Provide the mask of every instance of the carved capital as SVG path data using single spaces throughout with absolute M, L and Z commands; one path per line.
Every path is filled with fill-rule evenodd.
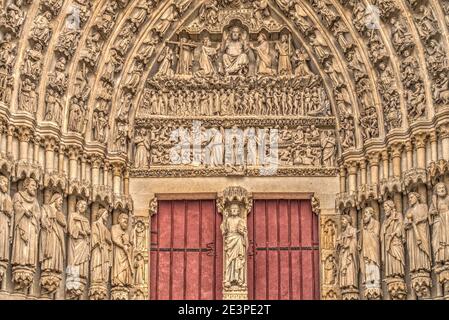
M 17 129 L 17 136 L 20 142 L 30 142 L 30 141 L 32 137 L 33 133 L 32 129 L 26 126 L 19 126 Z
M 401 143 L 395 143 L 391 145 L 391 154 L 393 158 L 401 157 L 402 152 L 403 148 L 403 144 Z
M 425 148 L 427 139 L 427 133 L 419 133 L 414 136 L 415 144 L 418 149 L 423 148 Z

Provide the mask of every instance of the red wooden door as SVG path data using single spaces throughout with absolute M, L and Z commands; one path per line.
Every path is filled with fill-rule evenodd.
M 248 218 L 248 224 L 250 247 L 248 263 L 248 271 L 249 299 L 254 300 L 316 300 L 320 299 L 319 286 L 319 253 L 318 218 L 312 212 L 310 200 L 255 200 L 252 212 Z
M 192 200 L 187 201 L 159 201 L 158 213 L 152 217 L 151 227 L 152 231 L 150 259 L 150 300 L 207 300 L 222 299 L 222 252 L 222 237 L 219 228 L 221 221 L 220 215 L 216 211 L 216 205 L 214 200 Z

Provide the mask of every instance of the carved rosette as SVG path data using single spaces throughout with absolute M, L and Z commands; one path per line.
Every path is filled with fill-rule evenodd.
M 223 235 L 223 297 L 224 300 L 248 300 L 247 270 L 247 255 L 248 245 L 247 222 L 247 217 L 252 208 L 252 195 L 245 189 L 241 187 L 235 186 L 226 189 L 218 195 L 217 206 L 218 211 L 223 215 L 223 221 L 221 227 Z

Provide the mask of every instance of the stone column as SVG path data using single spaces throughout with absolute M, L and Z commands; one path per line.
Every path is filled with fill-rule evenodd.
M 392 151 L 393 175 L 395 179 L 396 180 L 400 181 L 402 173 L 401 164 L 401 160 L 402 150 L 403 146 L 400 144 L 394 144 L 391 149 Z M 393 200 L 395 204 L 396 208 L 399 212 L 402 212 L 403 208 L 402 201 L 402 195 L 401 191 L 399 184 L 397 192 L 394 192 L 393 196 Z
M 425 170 L 426 168 L 426 145 L 427 135 L 426 133 L 422 133 L 415 136 L 415 142 L 417 154 L 417 168 L 421 170 Z M 423 183 L 419 183 L 418 186 L 418 191 L 421 196 L 423 203 L 427 203 L 427 189 L 425 184 Z
M 449 124 L 445 124 L 440 127 L 440 134 L 442 149 L 442 153 L 441 157 L 445 160 L 449 160 Z

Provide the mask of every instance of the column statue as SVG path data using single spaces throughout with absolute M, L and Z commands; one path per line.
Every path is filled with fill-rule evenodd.
M 68 232 L 69 232 L 68 263 L 66 285 L 69 295 L 73 298 L 79 299 L 84 292 L 87 281 L 89 269 L 90 247 L 90 236 L 91 232 L 89 219 L 86 217 L 87 209 L 87 202 L 81 199 L 76 205 L 76 211 L 69 215 Z
M 107 298 L 107 292 L 111 263 L 112 239 L 111 234 L 107 226 L 108 216 L 109 214 L 107 210 L 102 208 L 97 213 L 96 221 L 92 224 L 91 245 L 91 250 L 90 254 L 91 258 L 90 265 L 90 285 L 89 296 L 91 300 L 103 300 Z
M 404 247 L 405 241 L 405 232 L 401 213 L 397 212 L 394 202 L 391 200 L 387 200 L 384 204 L 385 219 L 381 228 L 381 240 L 382 248 L 381 253 L 384 271 L 388 290 L 390 294 L 390 298 L 394 300 L 402 300 L 406 298 L 407 292 L 404 279 L 405 273 L 405 251 Z
M 420 194 L 415 192 L 411 192 L 408 197 L 409 204 L 409 208 L 406 213 L 404 224 L 406 232 L 407 246 L 407 251 L 409 258 L 409 268 L 412 280 L 412 286 L 417 296 L 425 298 L 430 296 L 430 290 L 431 284 L 430 273 L 432 268 L 431 259 L 430 237 L 428 208 L 426 204 L 422 203 Z
M 118 224 L 114 225 L 111 232 L 112 236 L 113 252 L 112 271 L 111 280 L 113 288 L 112 299 L 119 300 L 125 300 L 129 298 L 129 290 L 133 283 L 133 264 L 131 259 L 132 257 L 132 245 L 128 231 L 129 219 L 128 215 L 124 213 L 121 213 L 118 218 Z
M 21 291 L 27 294 L 29 288 L 32 284 L 38 261 L 38 243 L 40 226 L 41 210 L 37 198 L 37 182 L 32 178 L 26 178 L 23 182 L 22 189 L 13 196 L 14 220 L 14 235 L 12 256 L 11 260 L 12 264 L 13 280 L 15 284 L 15 290 Z
M 13 206 L 11 198 L 8 192 L 9 180 L 6 176 L 0 174 L 0 290 L 6 290 L 6 274 L 8 265 L 10 260 L 9 253 L 10 246 L 12 241 L 13 229 Z
M 64 270 L 64 261 L 66 254 L 66 248 L 65 239 L 67 228 L 67 224 L 66 219 L 62 210 L 63 199 L 61 194 L 55 193 L 52 197 L 48 205 L 44 205 L 42 209 L 41 224 L 40 248 L 39 252 L 41 265 L 41 286 L 47 294 L 52 294 L 59 288 Z

